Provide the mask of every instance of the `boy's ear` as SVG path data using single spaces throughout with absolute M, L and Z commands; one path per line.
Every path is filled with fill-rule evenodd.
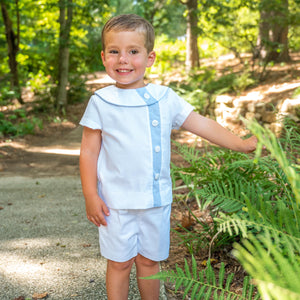
M 148 60 L 147 67 L 151 67 L 154 63 L 156 56 L 156 55 L 155 51 L 151 51 L 148 55 Z
M 105 65 L 105 58 L 104 51 L 101 51 L 101 57 L 104 67 Z

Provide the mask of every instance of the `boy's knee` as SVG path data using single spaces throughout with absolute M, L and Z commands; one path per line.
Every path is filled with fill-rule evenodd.
M 108 261 L 108 267 L 109 267 L 117 271 L 124 271 L 132 268 L 132 266 L 134 262 L 135 258 L 133 258 L 128 261 L 124 262 L 117 262 L 109 260 Z
M 143 256 L 139 254 L 136 258 L 136 260 L 135 260 L 137 265 L 141 265 L 147 267 L 154 267 L 159 264 L 158 263 L 157 261 L 154 261 Z

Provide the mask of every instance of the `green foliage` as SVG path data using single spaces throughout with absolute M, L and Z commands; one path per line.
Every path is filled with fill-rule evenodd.
M 297 165 L 294 165 L 286 156 L 280 144 L 275 137 L 273 133 L 254 122 L 248 125 L 258 138 L 260 142 L 264 144 L 278 163 L 285 176 L 286 180 L 284 184 L 290 187 L 282 194 L 275 198 L 277 200 L 267 207 L 262 207 L 263 203 L 260 204 L 261 209 L 255 209 L 249 204 L 249 210 L 248 220 L 242 222 L 252 221 L 251 226 L 255 225 L 259 230 L 259 234 L 255 236 L 251 234 L 239 245 L 235 245 L 235 254 L 249 273 L 254 277 L 257 282 L 258 287 L 264 299 L 300 299 L 300 281 L 299 276 L 300 266 L 299 262 L 300 244 L 300 211 L 299 207 L 300 201 L 300 175 L 297 171 Z M 299 132 L 297 142 L 299 148 Z M 237 222 L 238 228 L 240 227 L 239 222 Z
M 212 147 L 204 153 L 186 145 L 180 146 L 179 143 L 174 142 L 177 146 L 178 153 L 189 163 L 189 167 L 179 167 L 172 164 L 172 175 L 173 181 L 182 180 L 183 184 L 175 189 L 175 191 L 185 188 L 189 188 L 188 198 L 195 198 L 201 210 L 206 209 L 211 203 L 214 198 L 212 191 L 215 190 L 219 193 L 221 190 L 225 193 L 232 194 L 232 198 L 237 195 L 240 189 L 245 190 L 247 185 L 257 180 L 268 178 L 264 165 L 261 166 L 253 164 L 253 161 L 245 154 L 215 147 Z M 270 190 L 274 188 L 271 182 Z M 236 204 L 241 201 L 236 200 Z M 211 193 L 211 197 L 207 198 Z
M 155 74 L 159 74 L 159 75 L 163 81 L 164 79 L 165 72 L 170 71 L 174 68 L 181 66 L 185 60 L 185 42 L 181 40 L 170 40 L 166 34 L 162 34 L 156 38 L 155 46 L 156 56 L 157 54 L 157 59 L 154 65 L 148 72 Z
M 189 248 L 191 244 L 190 239 L 196 244 L 197 239 L 201 240 L 207 231 L 207 240 L 210 244 L 210 251 L 218 248 L 211 247 L 215 240 L 210 237 L 212 229 L 216 227 L 216 238 L 224 233 L 235 239 L 234 248 L 234 254 L 248 273 L 252 277 L 260 292 L 262 299 L 300 299 L 300 280 L 298 275 L 300 270 L 300 181 L 299 167 L 300 133 L 297 124 L 289 122 L 286 123 L 282 136 L 278 140 L 273 133 L 254 122 L 249 122 L 248 127 L 257 137 L 259 141 L 259 146 L 254 159 L 250 160 L 247 155 L 231 152 L 227 150 L 215 149 L 210 153 L 200 152 L 186 146 L 178 147 L 181 154 L 191 166 L 183 168 L 173 167 L 173 180 L 182 180 L 182 185 L 174 190 L 189 188 L 187 200 L 194 196 L 200 209 L 209 208 L 214 219 L 213 226 L 208 229 L 204 227 L 201 233 L 194 232 L 190 234 L 184 232 L 181 237 Z M 182 278 L 181 273 L 169 273 L 173 281 Z M 260 157 L 263 144 L 271 154 Z M 191 280 L 186 279 L 185 286 L 192 285 Z
M 0 113 L 0 137 L 5 136 L 22 136 L 28 134 L 33 134 L 35 131 L 37 127 L 41 129 L 42 129 L 42 121 L 38 118 L 34 117 L 30 119 L 28 118 L 26 113 L 24 110 L 20 109 L 19 110 L 15 110 L 13 114 L 11 114 L 7 119 L 3 113 Z
M 292 98 L 296 99 L 300 98 L 300 87 L 299 87 L 295 89 L 293 93 Z
M 203 67 L 190 76 L 184 83 L 171 83 L 171 86 L 184 98 L 193 105 L 195 106 L 197 111 L 204 115 L 211 114 L 214 107 L 214 102 L 217 95 L 228 92 L 232 92 L 239 94 L 249 87 L 255 84 L 256 81 L 248 70 L 246 70 L 241 73 L 233 73 L 233 72 L 219 76 L 214 68 Z
M 243 289 L 241 295 L 232 290 L 232 283 L 234 276 L 233 272 L 225 277 L 225 266 L 222 262 L 219 272 L 215 274 L 215 271 L 212 267 L 209 261 L 205 270 L 198 271 L 197 263 L 194 257 L 192 255 L 192 264 L 191 269 L 185 259 L 184 270 L 176 265 L 176 271 L 173 270 L 169 271 L 163 271 L 155 275 L 147 277 L 146 279 L 158 279 L 175 283 L 175 292 L 177 292 L 181 286 L 184 288 L 183 299 L 188 295 L 190 300 L 197 299 L 197 300 L 206 299 L 223 300 L 221 299 L 234 300 L 259 299 L 259 295 L 254 293 L 254 286 L 250 282 L 249 276 L 244 278 Z
M 18 97 L 18 95 L 16 91 L 11 89 L 11 88 L 6 85 L 1 86 L 0 84 L 0 105 L 4 105 L 8 104 L 11 99 L 14 99 Z
M 200 40 L 206 37 L 210 38 L 214 45 L 222 46 L 224 48 L 228 51 L 233 52 L 237 57 L 241 53 L 250 51 L 256 43 L 258 28 L 259 13 L 258 12 L 257 5 L 255 8 L 255 1 L 250 2 L 246 1 L 234 0 L 236 1 L 210 1 L 198 3 L 198 8 L 201 13 L 199 13 Z M 203 55 L 206 55 L 205 50 Z
M 59 9 L 58 0 L 39 0 L 38 6 L 34 1 L 28 0 L 19 0 L 19 6 L 21 19 L 20 26 L 20 49 L 17 56 L 19 75 L 21 85 L 30 87 L 38 96 L 43 95 L 51 96 L 53 85 L 57 85 L 58 71 L 58 67 L 57 63 L 58 59 L 59 25 L 58 19 Z M 70 66 L 69 71 L 71 76 L 79 76 L 84 73 L 90 72 L 101 69 L 100 58 L 101 44 L 100 46 L 101 28 L 108 16 L 109 7 L 106 0 L 97 0 L 89 1 L 77 0 L 73 2 L 73 20 L 71 29 L 70 46 Z M 9 79 L 6 75 L 9 71 L 8 67 L 7 50 L 2 17 L 0 14 L 0 78 L 8 85 Z M 13 22 L 13 27 L 15 31 L 17 22 L 16 13 L 16 4 L 11 0 L 8 5 L 10 17 Z M 3 98 L 8 95 L 1 92 Z M 8 100 L 11 98 L 4 98 Z
M 146 18 L 154 25 L 157 37 L 156 47 L 158 59 L 151 72 L 158 74 L 163 79 L 166 72 L 178 67 L 184 72 L 184 66 L 186 47 L 185 33 L 186 25 L 185 12 L 186 6 L 176 0 L 148 1 L 87 0 L 73 0 L 73 18 L 70 41 L 70 64 L 69 75 L 73 78 L 80 75 L 104 69 L 100 57 L 101 45 L 100 41 L 102 27 L 106 20 L 115 14 L 126 13 L 136 13 Z M 39 0 L 38 5 L 32 0 L 19 0 L 20 24 L 20 47 L 17 57 L 20 83 L 22 87 L 28 86 L 37 92 L 38 96 L 45 95 L 51 98 L 53 94 L 53 86 L 57 85 L 58 71 L 59 7 L 57 0 Z M 255 50 L 258 31 L 260 1 L 223 1 L 215 0 L 213 1 L 198 1 L 198 25 L 200 58 L 206 58 L 217 57 L 222 54 L 234 53 L 238 59 L 241 53 Z M 225 74 L 217 78 L 215 70 L 200 70 L 201 75 L 195 74 L 190 81 L 197 80 L 197 84 L 190 83 L 192 88 L 188 89 L 184 86 L 178 86 L 179 91 L 183 88 L 187 96 L 196 106 L 199 111 L 209 115 L 213 108 L 214 98 L 217 93 L 230 92 L 240 93 L 255 82 L 246 65 L 244 71 L 239 74 Z M 289 40 L 292 50 L 299 50 L 300 41 L 299 28 L 300 10 L 298 0 L 292 0 L 288 2 L 290 7 L 289 18 Z M 2 16 L 0 16 L 0 80 L 8 87 L 9 75 L 7 45 L 5 34 L 5 28 Z M 15 1 L 5 1 L 12 21 L 15 34 L 17 29 L 17 7 Z M 71 79 L 70 86 L 73 90 L 71 100 L 79 91 L 84 96 L 82 86 L 76 87 L 76 80 Z M 13 98 L 17 96 L 15 92 L 1 91 L 1 98 L 8 102 Z M 37 83 L 42 80 L 41 89 Z

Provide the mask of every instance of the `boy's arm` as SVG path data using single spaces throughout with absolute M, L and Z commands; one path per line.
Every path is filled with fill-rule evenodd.
M 109 211 L 103 200 L 99 196 L 97 190 L 97 162 L 99 154 L 101 147 L 101 143 L 102 139 L 100 130 L 94 130 L 84 126 L 82 137 L 81 147 L 80 154 L 80 171 L 83 194 L 85 198 L 87 218 L 98 227 L 101 225 L 107 225 L 105 217 L 109 215 Z
M 252 152 L 256 149 L 257 141 L 256 137 L 254 136 L 244 140 L 233 134 L 228 130 L 223 127 L 215 121 L 211 119 L 205 117 L 193 111 L 190 114 L 185 121 L 182 126 L 182 128 L 195 134 L 215 144 L 229 149 L 246 153 Z

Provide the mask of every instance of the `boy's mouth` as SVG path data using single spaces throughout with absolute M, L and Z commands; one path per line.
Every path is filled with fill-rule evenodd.
M 116 71 L 119 73 L 129 73 L 133 70 L 131 69 L 117 69 Z

